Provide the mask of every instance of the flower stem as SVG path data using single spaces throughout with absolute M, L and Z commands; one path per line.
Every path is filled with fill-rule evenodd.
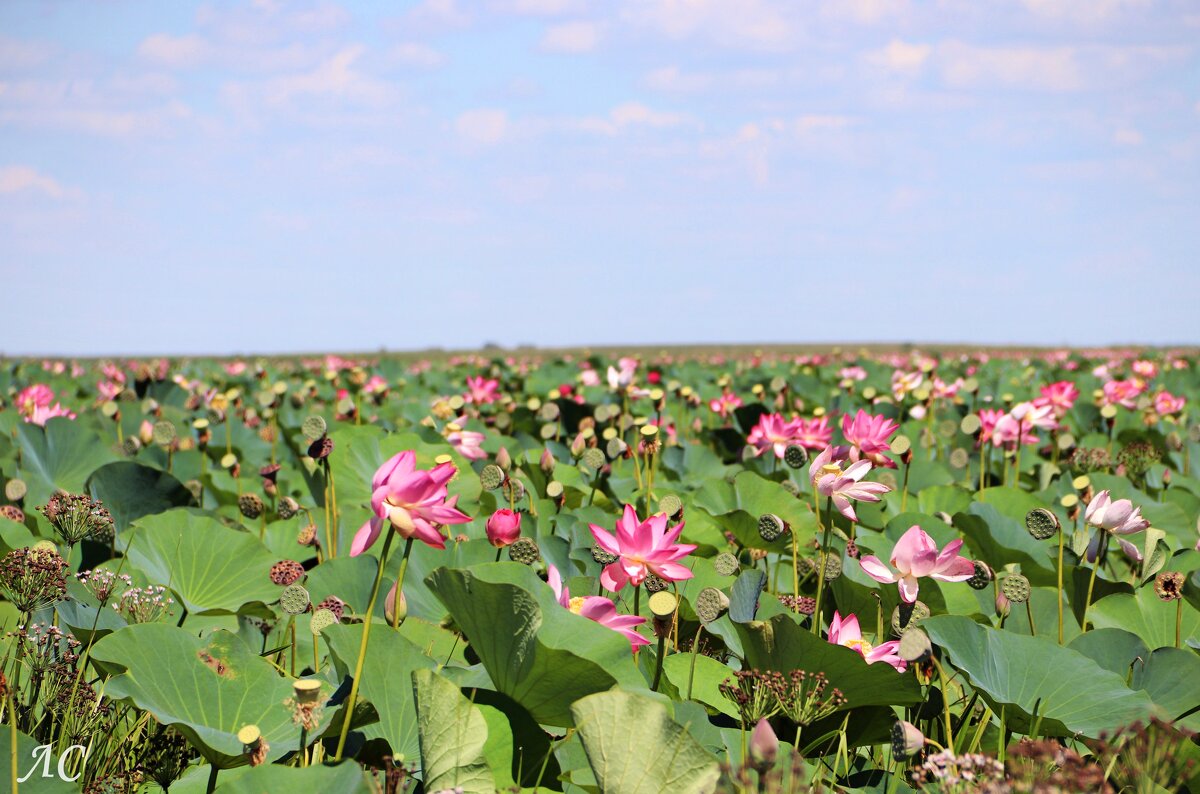
M 397 630 L 399 625 L 400 601 L 403 595 L 403 585 L 413 542 L 413 538 L 407 538 L 406 541 L 396 585 L 396 596 L 393 605 L 393 609 L 392 626 L 393 630 Z
M 341 761 L 351 723 L 368 645 L 368 639 L 372 622 L 372 617 L 380 586 L 387 557 L 395 532 L 394 527 L 389 523 L 388 531 L 382 551 L 376 576 L 373 584 L 372 591 L 364 618 L 363 631 L 351 686 L 351 691 L 346 701 L 346 711 L 333 761 Z M 403 563 L 400 574 L 403 575 Z M 397 598 L 399 600 L 399 586 Z M 411 538 L 408 545 L 411 547 Z
M 948 681 L 944 669 L 936 657 L 930 657 L 938 671 L 941 684 L 944 710 L 945 732 L 945 747 L 953 747 L 953 739 L 951 723 L 951 714 L 948 689 Z
M 1182 606 L 1183 608 L 1182 598 L 1176 599 L 1177 609 L 1175 625 L 1175 648 L 1180 648 L 1181 644 Z
M 825 524 L 821 548 L 818 558 L 818 577 L 816 603 L 813 615 L 812 633 L 819 636 L 822 620 L 822 605 L 825 576 L 826 562 L 832 527 L 832 498 L 830 497 L 827 504 L 827 519 Z
M 1058 632 L 1058 643 L 1062 646 L 1064 638 L 1063 586 L 1063 575 L 1064 531 L 1060 528 L 1058 533 L 1059 537 L 1057 567 L 1057 594 Z
M 656 670 L 652 685 L 652 691 L 657 692 L 661 679 L 663 668 L 665 651 L 666 631 L 658 639 L 658 645 L 656 663 Z
M 1081 624 L 1081 632 L 1086 634 L 1087 628 L 1087 614 L 1091 603 L 1096 575 L 1098 569 L 1107 551 L 1108 544 L 1107 533 L 1100 540 L 1098 549 L 1096 559 L 1093 563 L 1090 575 L 1086 599 L 1084 605 L 1083 614 Z

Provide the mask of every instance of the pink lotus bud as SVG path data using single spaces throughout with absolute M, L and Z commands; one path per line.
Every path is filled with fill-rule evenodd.
M 539 465 L 542 471 L 548 476 L 552 475 L 556 464 L 556 460 L 548 448 L 543 450 L 540 458 Z
M 512 459 L 510 453 L 502 446 L 495 456 L 495 463 L 503 470 L 508 473 L 512 466 Z
M 768 720 L 764 718 L 759 720 L 752 733 L 749 745 L 749 753 L 755 766 L 765 769 L 774 764 L 779 748 L 779 741 Z
M 577 458 L 582 455 L 586 447 L 586 441 L 580 433 L 572 440 L 570 447 L 571 454 Z
M 497 510 L 489 518 L 486 523 L 486 532 L 490 543 L 497 548 L 507 547 L 517 540 L 520 535 L 521 515 L 511 510 L 506 508 Z
M 385 599 L 385 617 L 389 624 L 392 623 L 396 615 L 396 597 L 397 593 L 396 584 L 394 582 Z M 399 599 L 399 619 L 398 623 L 403 623 L 407 616 L 407 603 L 406 598 L 402 592 Z
M 997 615 L 1002 617 L 1008 615 L 1010 611 L 1010 599 L 1001 591 L 997 591 L 995 602 Z

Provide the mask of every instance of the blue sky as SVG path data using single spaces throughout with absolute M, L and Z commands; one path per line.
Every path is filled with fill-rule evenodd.
M 509 344 L 843 341 L 948 341 L 1055 344 L 1200 343 L 1195 304 L 1200 285 L 1200 7 L 1189 0 L 430 0 L 423 2 L 75 2 L 10 0 L 0 5 L 0 274 L 6 287 L 3 352 L 84 354 L 404 349 Z

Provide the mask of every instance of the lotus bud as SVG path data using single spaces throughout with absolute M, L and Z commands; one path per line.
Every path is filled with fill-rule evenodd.
M 763 718 L 758 721 L 752 733 L 749 744 L 750 757 L 754 766 L 761 771 L 769 769 L 775 762 L 779 748 L 779 741 L 772 727 L 767 719 Z
M 999 617 L 1004 617 L 1008 615 L 1011 608 L 1010 601 L 1002 590 L 997 592 L 995 597 L 996 613 Z
M 488 519 L 486 523 L 486 533 L 489 541 L 493 547 L 500 548 L 507 547 L 513 543 L 520 537 L 521 523 L 521 514 L 506 508 L 495 511 Z
M 507 472 L 511 470 L 512 466 L 512 458 L 506 447 L 501 447 L 495 457 L 495 463 L 502 471 Z
M 396 614 L 397 582 L 392 585 L 385 599 L 385 617 L 389 624 L 397 621 L 397 625 L 402 624 L 405 620 L 407 616 L 407 603 L 406 596 L 401 592 L 399 596 L 399 615 Z
M 891 746 L 893 755 L 897 757 L 906 758 L 917 753 L 924 747 L 925 738 L 919 729 L 910 722 L 899 720 L 893 724 L 891 735 Z
M 556 462 L 555 458 L 548 448 L 544 448 L 540 457 L 539 465 L 543 473 L 549 477 L 553 475 Z

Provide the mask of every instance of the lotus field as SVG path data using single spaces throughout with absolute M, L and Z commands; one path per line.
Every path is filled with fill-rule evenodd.
M 625 356 L 581 352 L 219 360 L 4 361 L 0 365 L 0 620 L 2 628 L 0 787 L 37 792 L 672 792 L 1154 792 L 1200 790 L 1200 475 L 1200 361 L 1192 351 L 773 351 L 682 349 Z

